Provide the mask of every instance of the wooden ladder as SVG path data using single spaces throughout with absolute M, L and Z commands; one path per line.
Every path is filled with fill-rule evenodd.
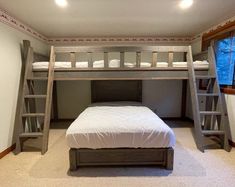
M 25 71 L 23 85 L 23 93 L 20 101 L 19 118 L 17 128 L 18 128 L 17 135 L 15 154 L 20 153 L 23 149 L 23 144 L 25 140 L 32 138 L 42 138 L 41 149 L 41 153 L 44 155 L 48 148 L 48 142 L 50 123 L 51 110 L 52 96 L 53 87 L 54 65 L 55 60 L 54 49 L 52 46 L 51 50 L 50 59 L 47 76 L 45 77 L 34 77 L 32 69 L 32 64 L 34 60 L 34 53 L 32 47 L 28 47 L 26 61 Z M 36 94 L 34 86 L 38 82 L 47 82 L 47 89 L 45 94 Z M 38 103 L 42 101 L 45 106 L 44 112 L 37 112 L 36 105 L 36 99 Z M 40 119 L 44 119 L 42 121 L 40 124 Z
M 227 120 L 227 111 L 224 98 L 222 97 L 217 79 L 217 74 L 215 62 L 215 56 L 213 47 L 209 47 L 208 52 L 209 69 L 207 75 L 198 75 L 194 68 L 193 63 L 191 48 L 191 46 L 187 55 L 188 63 L 189 80 L 191 96 L 193 113 L 194 118 L 195 140 L 198 149 L 203 152 L 207 148 L 209 148 L 208 144 L 208 140 L 214 138 L 212 139 L 218 143 L 214 145 L 220 145 L 219 147 L 224 149 L 229 152 L 231 148 L 230 148 L 228 140 L 228 136 L 230 132 L 229 128 L 229 124 Z M 198 80 L 206 81 L 207 87 L 206 92 L 201 92 L 198 87 Z M 205 104 L 205 109 L 202 109 L 199 104 L 199 98 L 205 98 L 206 103 Z

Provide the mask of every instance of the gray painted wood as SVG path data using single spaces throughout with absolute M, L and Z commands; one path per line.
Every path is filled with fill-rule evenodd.
M 125 54 L 124 52 L 120 52 L 120 68 L 124 68 Z
M 148 148 L 144 149 L 140 148 L 117 148 L 115 149 L 70 149 L 69 153 L 70 163 L 70 170 L 73 171 L 82 166 L 96 166 L 119 165 L 117 166 L 126 165 L 151 165 L 160 166 L 165 168 L 169 170 L 173 170 L 174 151 L 173 148 Z
M 55 52 L 57 53 L 61 53 L 80 52 L 154 52 L 152 51 L 159 52 L 187 52 L 188 50 L 188 46 L 138 46 L 140 47 L 132 46 L 68 46 L 64 47 L 58 46 L 60 47 L 55 47 Z
M 169 52 L 168 57 L 169 55 L 168 60 L 168 65 L 169 67 L 173 67 L 173 61 L 174 53 L 173 52 Z
M 108 52 L 104 52 L 104 68 L 108 68 L 109 66 Z
M 53 120 L 58 121 L 59 120 L 58 111 L 58 104 L 57 89 L 57 81 L 54 81 L 53 86 L 53 102 L 52 100 L 53 104 L 53 107 L 52 105 L 53 111 Z
M 136 67 L 139 68 L 140 68 L 141 64 L 141 52 L 136 52 Z
M 157 63 L 157 57 L 158 53 L 156 52 L 152 52 L 152 67 L 156 67 Z
M 76 67 L 76 53 L 72 52 L 70 54 L 70 59 L 72 67 Z
M 54 48 L 52 45 L 51 49 L 50 60 L 48 72 L 47 92 L 47 96 L 45 108 L 45 114 L 44 123 L 43 134 L 42 145 L 42 149 L 41 153 L 44 154 L 45 154 L 48 149 L 48 145 L 49 131 L 50 126 L 51 112 L 52 99 L 53 89 L 54 71 L 55 57 Z
M 231 146 L 229 145 L 229 141 L 228 139 L 231 133 L 230 130 L 229 122 L 227 113 L 227 109 L 226 105 L 225 100 L 222 95 L 220 91 L 220 87 L 218 81 L 218 76 L 217 74 L 215 62 L 216 62 L 213 46 L 213 45 L 208 48 L 208 59 L 210 63 L 211 70 L 211 74 L 216 76 L 214 77 L 216 77 L 214 85 L 215 87 L 214 91 L 219 94 L 219 101 L 217 101 L 217 103 L 218 107 L 213 108 L 219 110 L 222 114 L 221 119 L 217 118 L 220 125 L 218 130 L 220 130 L 224 131 L 223 142 L 222 146 L 226 151 L 230 151 L 231 150 Z
M 16 154 L 20 153 L 22 149 L 22 141 L 20 137 L 20 134 L 23 133 L 24 129 L 23 127 L 24 123 L 24 121 L 22 118 L 24 102 L 24 93 L 26 92 L 27 82 L 26 78 L 27 78 L 28 71 L 27 71 L 30 65 L 30 61 L 31 61 L 33 57 L 32 58 L 33 53 L 31 48 L 30 47 L 30 42 L 25 40 L 23 42 L 23 54 L 21 74 L 21 79 L 20 83 L 18 99 L 17 104 L 16 116 L 15 121 L 15 134 L 17 138 L 16 143 L 16 148 L 14 152 Z
M 206 93 L 202 94 L 198 94 L 199 97 L 206 97 L 206 102 L 205 111 L 198 112 L 204 116 L 201 116 L 205 119 L 204 126 L 199 126 L 203 128 L 202 133 L 202 134 L 208 138 L 216 136 L 219 136 L 221 141 L 220 143 L 222 148 L 223 148 L 227 151 L 231 151 L 231 147 L 229 145 L 228 138 L 230 135 L 229 123 L 227 113 L 227 109 L 226 107 L 224 98 L 220 91 L 220 87 L 218 83 L 218 77 L 216 69 L 216 61 L 213 46 L 213 42 L 212 44 L 208 49 L 208 51 L 195 55 L 195 60 L 208 60 L 209 64 L 208 76 L 206 77 L 199 77 L 203 79 L 205 79 L 204 78 L 208 80 L 207 89 Z
M 169 69 L 169 68 L 165 69 L 161 68 L 150 69 L 144 68 L 141 70 L 129 68 L 124 69 L 112 68 L 114 69 L 109 68 L 109 70 L 101 70 L 99 69 L 87 70 L 68 69 L 64 70 L 60 69 L 55 69 L 54 80 L 105 80 L 186 80 L 189 78 L 187 69 L 181 69 L 173 68 Z M 40 71 L 34 71 L 34 76 L 38 76 L 43 77 L 47 75 L 47 72 L 44 70 Z M 199 69 L 198 74 L 203 75 L 207 74 L 207 70 L 200 70 Z
M 87 53 L 88 61 L 88 67 L 91 68 L 93 67 L 92 55 L 93 54 L 89 52 Z
M 195 139 L 196 144 L 198 149 L 203 152 L 204 152 L 203 139 L 201 125 L 199 105 L 197 93 L 197 86 L 196 82 L 195 73 L 193 65 L 192 52 L 191 47 L 190 45 L 187 55 L 188 71 L 189 77 L 189 81 L 191 97 L 193 113 L 194 121 Z
M 79 160 L 79 154 L 77 154 L 76 149 L 70 149 L 69 152 L 69 159 L 70 167 L 70 171 L 74 171 L 77 169 L 78 163 L 77 165 L 77 160 Z
M 174 152 L 173 148 L 169 148 L 168 150 L 167 148 L 166 161 L 166 169 L 169 170 L 173 170 L 174 162 Z

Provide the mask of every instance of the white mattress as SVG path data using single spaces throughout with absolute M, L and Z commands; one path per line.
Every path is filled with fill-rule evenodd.
M 93 149 L 106 148 L 160 148 L 171 147 L 175 145 L 175 136 L 172 130 L 155 114 L 148 108 L 143 106 L 92 106 L 94 107 L 89 107 L 83 112 L 79 116 L 71 125 L 68 129 L 66 133 L 66 137 L 69 148 L 89 148 Z
M 33 65 L 33 69 L 48 69 L 48 66 L 49 62 L 34 62 Z M 72 67 L 71 62 L 55 62 L 55 69 L 64 68 L 70 68 Z M 209 67 L 209 63 L 206 61 L 196 61 L 193 63 L 195 68 L 207 68 Z M 112 68 L 119 68 L 120 66 L 120 60 L 116 59 L 113 59 L 109 61 L 109 67 Z M 100 60 L 98 61 L 94 61 L 93 64 L 93 68 L 104 68 L 104 60 Z M 88 68 L 88 62 L 86 61 L 82 61 L 84 62 L 76 62 L 75 68 Z M 187 62 L 173 62 L 173 67 L 183 68 L 187 67 Z M 155 67 L 167 68 L 168 66 L 168 62 L 157 62 L 157 66 Z M 134 62 L 125 62 L 124 64 L 126 68 L 127 67 L 131 68 L 136 67 L 136 63 Z M 149 62 L 141 62 L 141 67 L 151 67 L 151 63 Z
M 209 68 L 209 63 L 206 61 L 194 61 L 193 64 L 195 68 Z M 177 67 L 181 68 L 179 67 L 183 68 L 187 67 L 187 62 L 173 62 L 173 67 Z M 166 62 L 158 62 L 157 65 L 157 67 L 168 67 L 168 63 Z
M 48 69 L 49 62 L 34 62 L 32 66 L 33 66 L 33 69 Z M 55 62 L 54 68 L 56 69 L 61 68 L 71 68 L 72 66 L 71 67 L 71 62 Z
M 194 61 L 193 63 L 195 68 L 207 68 L 209 67 L 209 63 L 206 61 Z M 116 59 L 114 59 L 109 61 L 109 67 L 113 68 L 117 68 L 120 67 L 120 60 Z M 98 61 L 94 61 L 93 63 L 93 67 L 96 68 L 103 68 L 104 66 L 104 60 L 100 60 Z M 88 66 L 88 62 L 84 61 L 86 62 L 76 62 L 76 68 L 87 68 Z M 187 67 L 187 62 L 173 62 L 173 67 Z M 168 62 L 157 62 L 157 66 L 155 67 L 167 68 L 168 66 Z M 125 67 L 130 67 L 128 68 L 136 67 L 136 63 L 134 62 L 126 62 L 124 63 Z M 151 67 L 151 63 L 149 62 L 141 62 L 141 67 Z
M 109 61 L 109 67 L 112 68 L 119 68 L 120 66 L 120 60 L 116 59 L 113 59 Z M 98 61 L 94 61 L 93 63 L 93 67 L 96 68 L 104 68 L 104 60 L 100 60 Z M 84 62 L 76 62 L 76 68 L 88 68 L 88 62 L 86 61 L 82 61 Z M 127 67 L 131 68 L 136 66 L 136 63 L 132 62 L 134 63 L 129 62 L 125 62 L 124 65 L 126 67 Z M 151 67 L 151 64 L 148 62 L 141 62 L 141 67 Z

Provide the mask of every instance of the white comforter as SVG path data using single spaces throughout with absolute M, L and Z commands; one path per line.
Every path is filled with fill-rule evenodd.
M 68 129 L 66 133 L 66 137 L 69 147 L 74 148 L 89 148 L 93 149 L 104 148 L 158 148 L 171 147 L 175 145 L 175 136 L 173 132 L 157 115 L 152 112 L 149 108 L 141 106 L 98 106 L 94 107 L 89 107 L 83 112 L 79 116 L 71 125 Z

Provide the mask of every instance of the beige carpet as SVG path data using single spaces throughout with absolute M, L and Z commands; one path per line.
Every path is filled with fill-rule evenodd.
M 203 154 L 196 149 L 192 134 L 191 128 L 187 127 L 187 122 L 183 127 L 179 127 L 178 122 L 167 122 L 178 127 L 173 128 L 177 138 L 177 144 L 175 147 L 175 156 L 174 171 L 170 172 L 166 170 L 152 167 L 116 167 L 82 168 L 75 172 L 68 172 L 68 147 L 66 146 L 65 135 L 65 130 L 58 129 L 54 129 L 50 131 L 49 151 L 43 156 L 38 152 L 24 152 L 15 157 L 12 153 L 0 160 L 0 186 L 77 186 L 81 187 L 86 186 L 96 187 L 100 186 L 115 187 L 119 186 L 122 187 L 128 186 L 129 187 L 145 187 L 152 186 L 157 187 L 162 186 L 166 187 L 171 186 L 177 186 L 182 187 L 187 186 L 193 186 L 197 187 L 202 186 L 217 186 L 230 187 L 235 186 L 235 152 L 234 148 L 229 154 L 223 150 L 208 150 Z

